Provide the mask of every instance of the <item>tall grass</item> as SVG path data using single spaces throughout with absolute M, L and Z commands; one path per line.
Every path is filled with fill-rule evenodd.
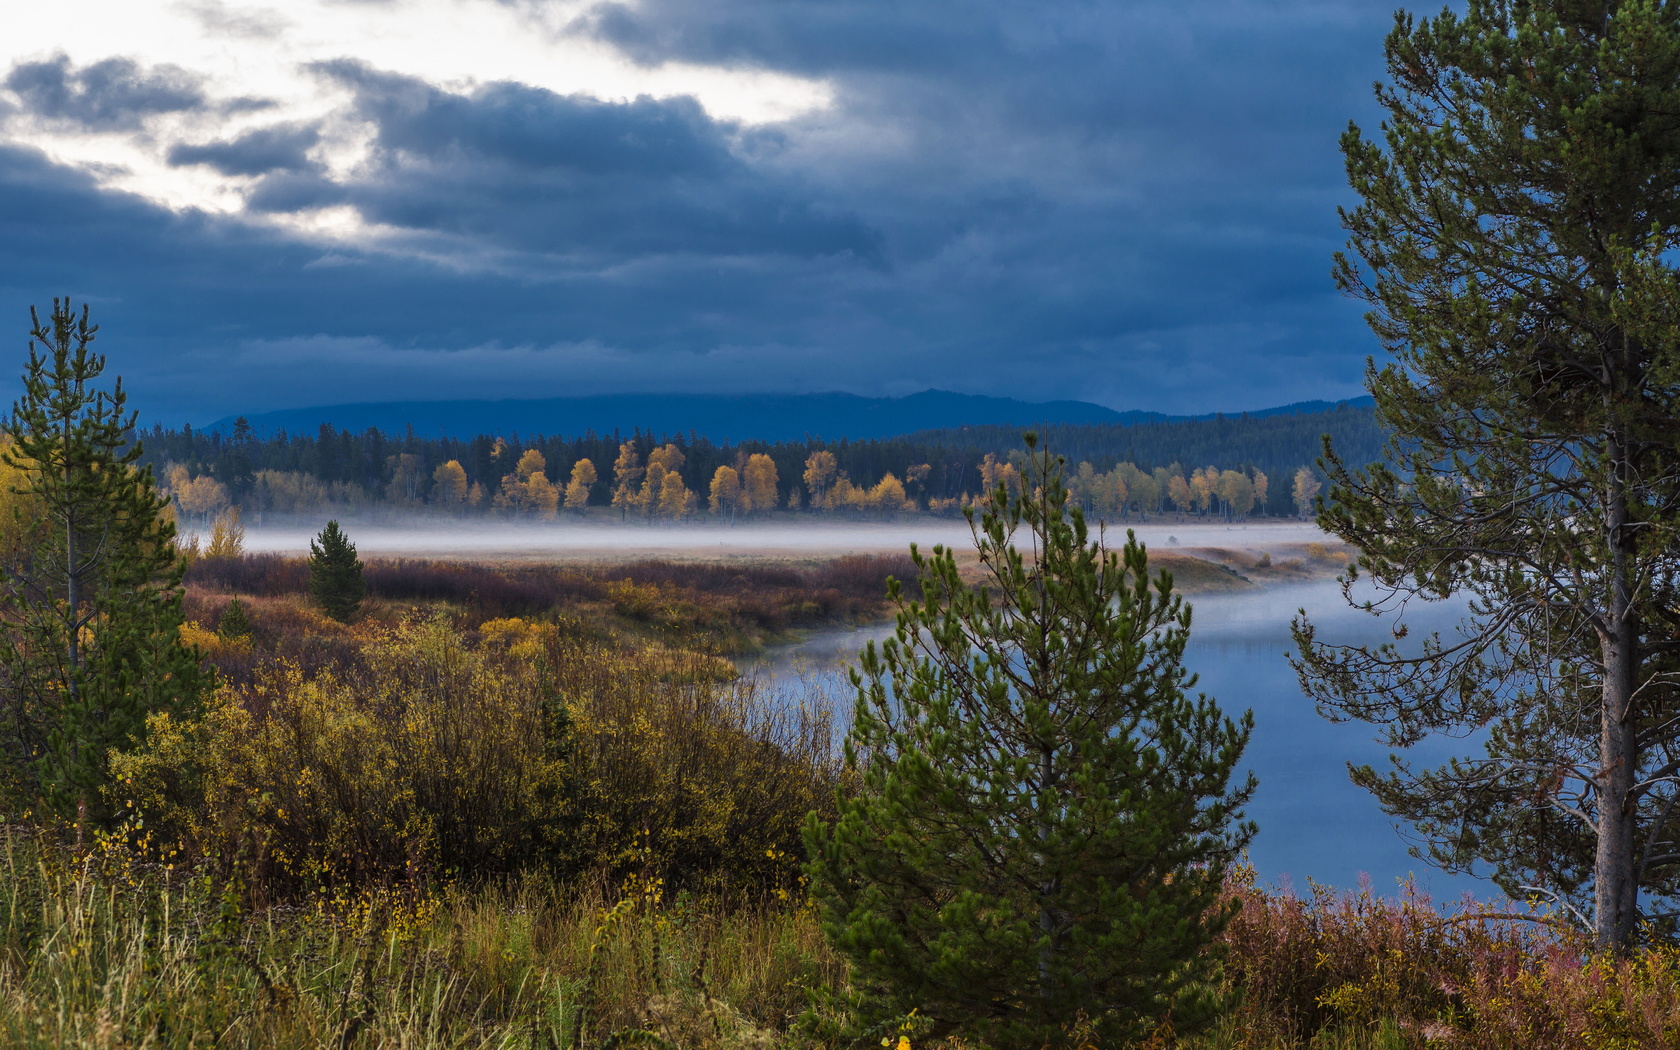
M 797 1023 L 811 991 L 843 988 L 845 965 L 826 945 L 810 910 L 796 902 L 727 903 L 707 894 L 666 894 L 656 881 L 557 883 L 539 874 L 482 885 L 339 888 L 253 913 L 244 909 L 239 884 L 157 864 L 133 825 L 78 849 L 19 826 L 0 829 L 0 1045 L 23 1047 L 411 1047 L 582 1048 L 638 1031 L 676 1047 L 759 1048 L 813 1045 Z M 1308 898 L 1271 894 L 1237 882 L 1244 912 L 1225 943 L 1228 979 L 1245 991 L 1243 1007 L 1209 1032 L 1181 1041 L 1163 1027 L 1149 1045 L 1194 1050 L 1395 1050 L 1432 1047 L 1616 1050 L 1671 1049 L 1680 1035 L 1680 953 L 1659 947 L 1625 957 L 1595 956 L 1569 933 L 1478 911 L 1444 914 L 1418 896 L 1387 899 L 1317 890 Z
M 0 832 L 0 1038 L 5 1047 L 246 1047 L 563 1048 L 598 1045 L 611 1033 L 633 1026 L 683 1046 L 766 1046 L 782 1038 L 804 1004 L 803 987 L 835 981 L 840 972 L 808 913 L 798 909 L 736 909 L 724 914 L 700 897 L 661 902 L 655 894 L 631 894 L 615 910 L 597 889 L 557 886 L 536 877 L 505 886 L 418 896 L 380 892 L 316 898 L 299 907 L 243 915 L 227 885 L 138 865 L 127 845 L 107 840 L 84 852 L 71 851 L 13 827 Z

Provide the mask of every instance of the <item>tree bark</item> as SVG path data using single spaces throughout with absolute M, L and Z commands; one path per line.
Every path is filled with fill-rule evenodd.
M 1638 766 L 1636 731 L 1632 714 L 1639 665 L 1637 617 L 1634 612 L 1628 549 L 1629 514 L 1620 479 L 1615 479 L 1606 510 L 1607 533 L 1612 547 L 1612 591 L 1601 641 L 1604 665 L 1601 710 L 1598 828 L 1594 870 L 1594 935 L 1599 948 L 1624 950 L 1632 945 L 1636 928 L 1638 889 L 1635 876 L 1635 839 L 1634 773 Z

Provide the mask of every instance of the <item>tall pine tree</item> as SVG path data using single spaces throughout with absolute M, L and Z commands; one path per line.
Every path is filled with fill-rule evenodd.
M 7 426 L 14 442 L 4 453 L 7 463 L 24 473 L 18 492 L 41 517 L 0 578 L 0 660 L 15 786 L 67 817 L 79 815 L 98 821 L 110 816 L 108 755 L 144 742 L 147 716 L 155 712 L 182 713 L 198 700 L 204 681 L 196 654 L 180 642 L 183 564 L 174 545 L 175 529 L 149 470 L 135 467 L 141 447 L 128 439 L 135 425 L 119 378 L 109 391 L 96 387 L 106 359 L 88 349 L 96 334 L 85 305 L 78 316 L 68 299 L 56 300 L 47 325 L 34 313 L 23 397 L 15 403 Z
M 830 941 L 852 962 L 852 1037 L 874 1039 L 912 1015 L 930 1037 L 954 1033 L 993 1048 L 1123 1044 L 1169 1018 L 1183 1031 L 1208 1019 L 1221 1005 L 1205 983 L 1215 962 L 1208 946 L 1230 917 L 1218 897 L 1227 865 L 1253 834 L 1240 817 L 1254 782 L 1230 783 L 1252 721 L 1227 719 L 1213 700 L 1185 692 L 1195 683 L 1181 663 L 1191 616 L 1165 571 L 1151 578 L 1144 549 L 1132 539 L 1118 552 L 1089 535 L 1081 510 L 1070 506 L 1059 463 L 1036 451 L 1016 496 L 1001 482 L 973 526 L 984 582 L 964 582 L 953 550 L 913 551 L 924 600 L 906 603 L 895 580 L 891 593 L 900 606 L 896 636 L 863 654 L 855 722 L 847 741 L 847 759 L 861 773 L 862 791 L 840 801 L 840 818 L 832 828 L 813 819 L 807 830 L 812 885 Z
M 1417 650 L 1322 646 L 1307 623 L 1299 625 L 1303 681 L 1329 715 L 1380 724 L 1398 750 L 1433 734 L 1477 737 L 1481 746 L 1446 766 L 1355 770 L 1388 811 L 1415 824 L 1435 862 L 1462 871 L 1484 863 L 1507 893 L 1548 897 L 1583 916 L 1603 946 L 1628 946 L 1643 923 L 1673 924 L 1680 904 L 1680 445 L 1680 82 L 1680 4 L 1655 0 L 1473 0 L 1424 20 L 1402 15 L 1388 39 L 1381 138 L 1351 128 L 1342 140 L 1350 179 L 1362 202 L 1343 216 L 1352 253 L 1337 260 L 1340 285 L 1370 304 L 1369 322 L 1391 359 L 1368 376 L 1380 420 L 1393 437 L 1384 462 L 1357 471 L 1328 456 L 1332 493 L 1319 523 L 1360 549 L 1359 570 L 1392 603 L 1462 596 L 1471 610 L 1456 636 L 1426 639 Z

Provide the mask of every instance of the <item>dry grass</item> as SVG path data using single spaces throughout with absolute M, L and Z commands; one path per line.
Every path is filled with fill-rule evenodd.
M 827 950 L 808 912 L 788 909 L 720 908 L 705 900 L 630 893 L 618 905 L 592 888 L 554 886 L 533 878 L 508 887 L 414 895 L 378 892 L 315 899 L 298 908 L 246 916 L 215 882 L 136 865 L 131 848 L 108 840 L 78 855 L 16 828 L 5 831 L 0 891 L 0 1042 L 9 1047 L 540 1048 L 598 1045 L 611 1031 L 650 1027 L 682 1046 L 755 1047 L 782 1041 L 804 1003 L 802 987 L 838 980 L 839 963 Z

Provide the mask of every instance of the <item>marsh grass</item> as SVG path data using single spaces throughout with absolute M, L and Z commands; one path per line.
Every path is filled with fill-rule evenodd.
M 887 576 L 896 576 L 915 594 L 915 567 L 906 555 L 851 555 L 811 564 L 713 564 L 646 560 L 617 565 L 505 565 L 405 559 L 368 559 L 364 574 L 372 604 L 363 616 L 377 620 L 419 605 L 450 607 L 464 624 L 509 617 L 562 619 L 578 630 L 605 638 L 648 637 L 724 653 L 755 651 L 802 628 L 875 620 L 884 614 Z M 272 554 L 250 554 L 229 558 L 200 558 L 189 569 L 189 617 L 210 624 L 233 594 L 269 599 L 300 599 L 307 591 L 308 572 L 305 559 Z

